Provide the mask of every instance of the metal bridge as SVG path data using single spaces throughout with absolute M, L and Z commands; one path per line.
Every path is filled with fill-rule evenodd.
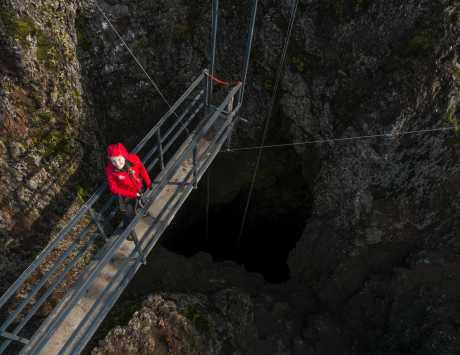
M 112 196 L 104 184 L 81 208 L 57 236 L 36 258 L 33 262 L 0 299 L 0 307 L 7 316 L 0 328 L 0 335 L 7 339 L 0 345 L 0 354 L 14 341 L 24 344 L 20 354 L 70 354 L 79 353 L 87 343 L 154 246 L 192 190 L 198 183 L 230 135 L 241 105 L 238 99 L 242 89 L 242 82 L 228 88 L 225 97 L 217 107 L 208 103 L 209 77 L 205 70 L 139 143 L 133 151 L 141 156 L 143 163 L 150 172 L 156 171 L 153 190 L 147 198 L 148 202 L 132 221 L 126 229 L 109 233 L 106 227 L 115 223 L 117 208 L 117 199 Z M 29 340 L 19 334 L 40 308 L 70 273 L 81 268 L 81 273 L 74 285 L 70 288 Z M 103 241 L 102 245 L 89 262 L 85 262 L 85 256 L 99 239 Z M 18 297 L 25 287 L 29 288 L 26 297 Z M 132 230 L 139 239 L 127 240 Z M 39 270 L 44 274 L 37 280 L 36 274 Z

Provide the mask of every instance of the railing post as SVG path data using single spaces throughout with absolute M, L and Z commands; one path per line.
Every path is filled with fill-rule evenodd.
M 94 223 L 95 223 L 98 230 L 101 235 L 104 239 L 106 241 L 108 241 L 108 237 L 104 230 L 102 225 L 100 224 L 99 217 L 100 216 L 98 213 L 97 214 L 93 208 L 90 208 L 89 212 Z
M 193 188 L 196 189 L 197 189 L 197 159 L 198 151 L 197 153 L 198 145 L 199 140 L 193 150 L 193 159 L 192 157 L 193 163 L 193 168 L 192 166 L 193 172 Z
M 209 107 L 210 103 L 211 91 L 211 80 L 210 78 L 208 69 L 204 69 L 203 72 L 205 76 L 204 88 L 205 92 L 205 114 L 207 114 Z
M 234 105 L 234 95 L 229 101 L 227 108 L 228 114 L 229 114 L 233 111 Z
M 226 141 L 226 150 L 229 151 L 230 151 L 231 146 L 232 142 L 232 133 L 233 125 L 232 123 L 229 127 L 229 132 L 228 137 Z M 234 95 L 230 100 L 227 107 L 228 115 L 231 115 L 232 112 L 234 107 Z
M 157 142 L 160 155 L 161 170 L 165 169 L 164 168 L 164 160 L 162 144 L 161 139 L 160 127 L 158 127 L 158 129 L 156 133 L 157 137 Z
M 136 235 L 135 234 L 134 230 L 130 232 L 133 239 L 137 253 L 139 254 L 139 260 L 140 260 L 142 264 L 146 265 L 147 263 L 145 255 L 142 252 L 140 244 L 138 239 Z

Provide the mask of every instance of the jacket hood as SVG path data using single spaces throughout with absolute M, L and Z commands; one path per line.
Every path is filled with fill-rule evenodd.
M 112 144 L 107 147 L 107 154 L 109 158 L 111 157 L 118 156 L 122 156 L 126 159 L 128 159 L 129 154 L 127 150 L 124 146 L 124 145 L 120 143 L 115 143 L 117 144 Z

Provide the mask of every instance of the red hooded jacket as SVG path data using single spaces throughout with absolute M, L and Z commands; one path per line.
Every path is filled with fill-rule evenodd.
M 143 184 L 142 179 L 143 179 L 148 189 L 152 187 L 152 183 L 147 171 L 139 157 L 135 154 L 129 154 L 125 147 L 121 143 L 108 145 L 107 152 L 108 157 L 123 156 L 131 165 L 130 169 L 117 170 L 110 161 L 106 167 L 106 176 L 109 189 L 114 194 L 134 199 L 137 197 L 137 193 L 141 190 Z

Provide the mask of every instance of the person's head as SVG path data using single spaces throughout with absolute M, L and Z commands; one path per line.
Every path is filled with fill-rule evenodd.
M 123 169 L 123 168 L 125 165 L 126 160 L 123 156 L 119 155 L 120 156 L 113 156 L 109 158 L 113 166 L 117 168 L 118 169 Z
M 125 166 L 128 153 L 126 149 L 121 143 L 116 143 L 118 144 L 112 144 L 108 146 L 107 150 L 107 154 L 110 161 L 115 168 L 119 169 L 123 169 L 124 165 Z

